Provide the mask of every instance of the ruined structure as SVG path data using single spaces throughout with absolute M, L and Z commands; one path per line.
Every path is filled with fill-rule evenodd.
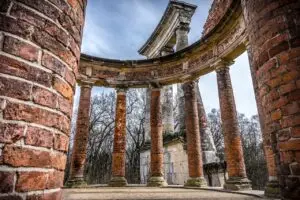
M 75 82 L 77 81 L 84 89 L 81 93 L 80 107 L 83 108 L 90 98 L 90 87 L 95 86 L 103 86 L 116 88 L 135 87 L 151 87 L 151 109 L 152 113 L 151 124 L 151 140 L 154 147 L 151 159 L 151 172 L 154 177 L 161 177 L 162 168 L 162 131 L 159 110 L 160 87 L 181 82 L 184 86 L 185 110 L 191 114 L 186 116 L 186 126 L 189 174 L 189 183 L 194 186 L 201 186 L 203 179 L 198 115 L 196 99 L 195 80 L 200 76 L 215 70 L 217 71 L 223 129 L 225 140 L 225 151 L 229 178 L 224 188 L 231 189 L 241 189 L 249 186 L 245 172 L 240 137 L 236 122 L 236 111 L 230 79 L 230 63 L 244 51 L 248 51 L 259 114 L 263 130 L 264 145 L 270 178 L 266 189 L 267 195 L 273 195 L 279 185 L 281 199 L 300 199 L 300 174 L 299 169 L 300 157 L 299 120 L 300 114 L 299 105 L 300 79 L 299 70 L 299 12 L 300 2 L 296 0 L 227 0 L 221 1 L 215 0 L 206 23 L 203 36 L 199 41 L 173 54 L 153 59 L 124 61 L 92 57 L 87 55 L 80 55 L 81 34 L 84 20 L 85 0 L 1 0 L 0 5 L 0 128 L 0 199 L 61 199 L 61 190 L 64 172 L 69 135 L 70 120 Z M 114 160 L 113 183 L 119 182 L 124 185 L 124 135 L 123 127 L 126 119 L 122 111 L 126 95 L 125 90 L 118 90 L 116 134 L 114 146 Z M 76 141 L 73 154 L 71 182 L 83 182 L 82 169 L 84 165 L 84 156 L 86 145 L 82 139 L 87 137 L 88 109 L 80 109 L 78 117 Z
M 166 181 L 170 184 L 182 185 L 185 184 L 188 178 L 188 163 L 187 152 L 185 147 L 186 143 L 183 139 L 183 135 L 185 127 L 184 119 L 185 115 L 184 106 L 184 99 L 182 85 L 178 83 L 177 88 L 179 106 L 178 107 L 178 123 L 177 130 L 174 130 L 173 101 L 173 89 L 172 85 L 162 87 L 162 116 L 164 156 L 164 176 Z M 186 3 L 175 1 L 170 1 L 159 23 L 154 31 L 146 42 L 138 52 L 150 58 L 168 55 L 188 46 L 188 34 L 190 29 L 189 27 L 191 20 L 197 6 Z M 197 105 L 198 109 L 198 116 L 200 127 L 202 152 L 204 164 L 213 163 L 220 161 L 216 156 L 216 151 L 210 130 L 207 126 L 206 114 L 204 108 L 198 84 L 196 84 Z M 140 154 L 140 169 L 141 183 L 147 183 L 150 172 L 150 146 L 146 145 Z M 146 144 L 151 138 L 149 137 L 150 125 L 150 89 L 148 88 L 146 92 L 146 107 L 145 125 Z M 221 186 L 223 182 L 220 181 L 218 177 L 218 165 L 216 165 L 215 169 L 210 169 L 216 174 L 214 184 L 209 181 L 213 186 Z M 174 136 L 174 132 L 179 133 L 178 136 Z M 212 180 L 214 178 L 206 176 L 208 179 Z M 223 179 L 224 175 L 220 174 Z

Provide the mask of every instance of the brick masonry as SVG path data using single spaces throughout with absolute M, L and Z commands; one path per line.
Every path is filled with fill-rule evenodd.
M 84 168 L 85 164 L 87 147 L 89 128 L 90 105 L 91 99 L 91 92 L 92 88 L 90 85 L 86 84 L 81 86 L 80 98 L 76 126 L 76 131 L 72 153 L 71 172 L 69 179 L 69 181 L 75 180 L 82 181 L 84 180 Z
M 240 135 L 240 131 L 238 125 L 237 115 L 234 97 L 232 87 L 230 75 L 228 66 L 224 66 L 217 69 L 217 79 L 219 96 L 220 106 L 222 125 L 222 129 L 224 136 L 225 155 L 227 164 L 227 168 L 229 179 L 232 177 L 238 177 L 242 178 L 246 177 L 246 173 L 244 161 L 243 152 Z
M 299 103 L 300 95 L 299 54 L 300 56 L 299 43 L 300 14 L 299 12 L 300 2 L 296 0 L 284 1 L 277 0 L 273 1 L 253 0 L 242 0 L 242 4 L 244 16 L 249 37 L 250 48 L 252 56 L 251 61 L 251 66 L 256 78 L 259 98 L 263 107 L 265 128 L 265 134 L 270 140 L 275 159 L 278 178 L 281 190 L 282 198 L 289 199 L 298 199 L 300 195 L 300 173 L 299 169 L 300 157 L 300 141 L 299 137 L 300 115 L 300 107 Z
M 196 178 L 203 177 L 203 170 L 202 155 L 200 138 L 199 125 L 197 106 L 196 87 L 197 82 L 195 81 L 190 81 L 192 82 L 187 82 L 183 83 L 182 88 L 183 86 L 185 105 L 185 113 L 190 113 L 187 115 L 185 115 L 186 136 L 187 140 L 187 146 L 188 162 L 189 174 L 190 178 Z
M 150 113 L 151 137 L 151 176 L 158 177 L 163 177 L 163 147 L 162 118 L 161 102 L 160 97 L 161 99 L 161 93 L 160 89 L 151 89 Z
M 117 91 L 116 110 L 115 124 L 114 141 L 113 150 L 112 171 L 112 176 L 115 177 L 125 177 L 125 164 L 126 142 L 126 91 L 123 89 L 118 89 Z
M 63 180 L 67 149 L 69 140 L 70 123 L 75 82 L 75 76 L 78 70 L 82 30 L 84 21 L 85 0 L 1 0 L 0 5 L 0 129 L 0 199 L 61 199 L 61 188 Z

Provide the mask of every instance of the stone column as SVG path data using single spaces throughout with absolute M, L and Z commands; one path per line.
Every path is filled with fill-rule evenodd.
M 145 135 L 145 141 L 148 142 L 149 142 L 151 137 L 150 136 L 150 98 L 151 90 L 148 88 L 146 88 L 145 95 L 145 121 L 144 125 Z
M 188 113 L 188 115 L 185 115 L 185 122 L 186 132 L 187 144 L 188 164 L 189 174 L 189 178 L 186 183 L 185 186 L 199 187 L 206 186 L 206 182 L 204 178 L 203 169 L 202 157 L 199 127 L 198 113 L 197 108 L 196 85 L 197 84 L 194 80 L 183 84 L 184 97 L 185 101 L 185 113 Z
M 264 151 L 268 172 L 268 182 L 266 183 L 265 190 L 265 196 L 277 198 L 281 197 L 280 196 L 280 191 L 279 184 L 277 176 L 275 160 L 275 155 L 273 152 L 271 145 L 271 138 L 269 134 L 267 132 L 265 127 L 266 127 L 263 110 L 262 104 L 260 99 L 259 98 L 259 94 L 257 82 L 256 78 L 256 74 L 255 74 L 252 61 L 253 61 L 252 56 L 252 51 L 249 42 L 246 42 L 246 46 L 248 54 L 249 60 L 250 68 L 255 96 L 257 107 L 260 124 L 263 141 Z
M 62 198 L 62 190 L 69 139 L 71 115 L 73 106 L 73 98 L 80 55 L 81 40 L 86 0 L 70 1 L 26 1 L 0 0 L 0 7 L 0 94 L 0 200 L 25 199 L 49 199 L 58 200 Z
M 182 84 L 177 84 L 177 89 L 178 107 L 178 120 L 177 118 L 178 124 L 177 128 L 178 127 L 176 131 L 184 131 L 185 129 L 185 122 L 184 103 L 184 93 L 182 88 Z M 176 52 L 188 46 L 188 35 L 190 28 L 189 29 L 189 24 L 183 23 L 181 23 L 176 30 Z
M 216 70 L 220 105 L 222 125 L 223 132 L 224 136 L 225 154 L 226 161 L 227 165 L 227 169 L 229 178 L 224 185 L 224 189 L 236 190 L 247 189 L 251 188 L 250 182 L 247 177 L 246 173 L 241 140 L 240 131 L 238 126 L 238 122 L 236 108 L 235 103 L 229 70 L 229 63 L 221 61 L 218 65 Z
M 147 185 L 155 187 L 166 186 L 167 184 L 164 179 L 163 168 L 163 146 L 162 125 L 161 110 L 160 93 L 161 93 L 159 88 L 152 88 L 151 91 L 150 113 L 151 135 L 151 176 L 149 180 Z
M 214 163 L 215 163 L 220 161 L 218 157 L 216 155 L 216 148 L 213 139 L 212 133 L 209 128 L 207 124 L 207 118 L 202 99 L 199 86 L 199 81 L 198 79 L 196 86 L 197 105 L 198 111 L 199 125 L 199 129 L 201 138 L 202 156 L 203 164 Z
M 118 187 L 126 186 L 127 185 L 127 181 L 125 178 L 125 163 L 126 159 L 125 155 L 126 151 L 126 89 L 122 88 L 118 88 L 117 91 L 116 109 L 115 118 L 115 126 L 113 150 L 112 165 L 112 178 L 109 183 L 109 186 Z
M 162 118 L 163 130 L 163 134 L 168 133 L 174 133 L 174 124 L 173 105 L 173 86 L 171 85 L 167 85 L 169 86 L 164 86 L 162 89 L 162 94 L 161 98 L 162 106 Z M 161 55 L 164 56 L 174 53 L 174 52 L 173 48 L 169 47 L 163 47 L 161 51 Z
M 299 13 L 300 1 L 293 0 L 289 1 L 275 0 L 271 1 L 257 0 L 242 0 L 241 3 L 244 15 L 246 29 L 251 47 L 251 67 L 256 75 L 257 87 L 259 99 L 263 108 L 263 117 L 266 134 L 270 136 L 272 149 L 274 155 L 281 196 L 282 199 L 300 199 L 300 114 L 300 99 L 299 46 Z
M 84 179 L 84 170 L 86 158 L 86 154 L 87 146 L 89 131 L 90 107 L 91 95 L 92 86 L 88 84 L 83 83 L 81 86 L 80 97 L 76 127 L 76 132 L 74 140 L 74 143 L 72 151 L 72 159 L 71 163 L 70 176 L 66 186 L 71 187 L 75 187 L 86 186 L 86 183 Z

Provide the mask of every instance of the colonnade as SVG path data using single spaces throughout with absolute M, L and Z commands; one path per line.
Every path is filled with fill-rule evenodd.
M 240 132 L 238 125 L 237 115 L 235 103 L 229 71 L 229 66 L 233 63 L 222 60 L 216 64 L 215 69 L 217 76 L 222 125 L 224 135 L 225 153 L 227 163 L 228 179 L 223 187 L 226 189 L 235 190 L 251 188 L 251 184 L 246 175 Z M 199 124 L 197 100 L 197 87 L 198 81 L 189 81 L 182 84 L 182 88 L 184 96 L 185 130 L 186 130 L 189 178 L 185 186 L 193 186 L 200 187 L 206 185 L 203 173 L 203 166 L 201 144 L 201 136 L 199 130 Z M 81 90 L 75 139 L 72 156 L 71 172 L 68 184 L 72 185 L 85 185 L 83 170 L 84 168 L 87 143 L 91 93 L 92 85 L 88 83 L 83 82 L 81 86 Z M 151 164 L 150 177 L 148 181 L 148 186 L 163 186 L 167 185 L 163 177 L 163 134 L 161 104 L 161 87 L 150 87 L 150 115 L 151 147 Z M 115 127 L 112 166 L 112 178 L 109 184 L 111 186 L 126 186 L 127 182 L 125 178 L 125 162 L 126 140 L 126 88 L 117 88 Z

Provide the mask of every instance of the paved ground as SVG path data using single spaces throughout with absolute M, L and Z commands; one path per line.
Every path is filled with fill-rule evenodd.
M 261 198 L 247 195 L 228 193 L 217 191 L 204 190 L 196 189 L 174 188 L 159 188 L 137 187 L 114 188 L 108 187 L 96 187 L 94 188 L 68 189 L 64 189 L 64 200 L 126 200 L 139 200 L 143 199 L 148 200 L 148 199 L 163 200 L 197 200 L 199 199 L 203 200 L 208 199 L 223 199 L 221 200 L 230 199 L 236 200 L 253 199 L 263 199 Z

